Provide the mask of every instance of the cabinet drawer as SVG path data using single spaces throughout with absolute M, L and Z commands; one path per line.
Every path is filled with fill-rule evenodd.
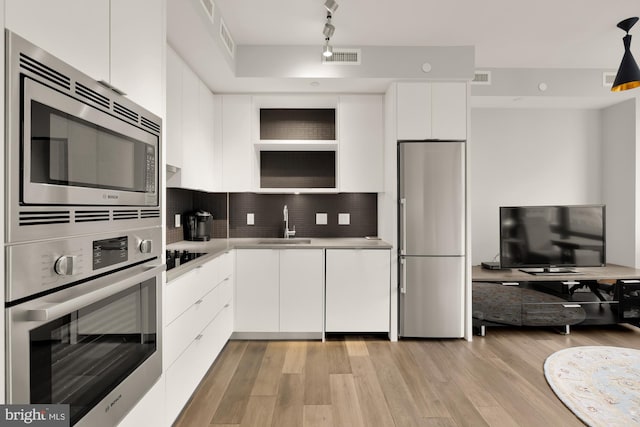
M 196 301 L 200 299 L 217 285 L 217 280 L 218 258 L 196 267 L 192 270 L 166 284 L 165 293 L 165 302 L 164 324 L 167 325 L 173 321 Z
M 216 315 L 222 307 L 218 292 L 218 287 L 216 287 L 200 299 L 195 302 L 182 314 L 165 328 L 164 353 L 164 359 L 167 366 L 170 366 L 189 344 L 205 327 Z
M 581 303 L 571 302 L 562 303 L 538 303 L 522 304 L 522 326 L 554 326 L 575 325 L 583 322 L 587 317 L 585 309 Z
M 230 305 L 216 316 L 197 337 L 193 339 L 184 352 L 166 372 L 166 412 L 168 425 L 172 424 L 211 365 L 215 360 L 227 341 L 231 333 L 232 321 L 232 310 Z
M 218 257 L 219 263 L 218 267 L 217 282 L 219 283 L 225 279 L 230 277 L 233 273 L 234 269 L 234 257 L 233 252 L 228 252 Z

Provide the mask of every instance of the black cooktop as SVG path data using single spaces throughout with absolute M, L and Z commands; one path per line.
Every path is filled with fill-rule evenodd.
M 166 250 L 166 259 L 167 271 L 177 267 L 181 265 L 199 257 L 207 253 L 190 252 L 186 250 L 181 251 L 177 250 L 172 251 Z

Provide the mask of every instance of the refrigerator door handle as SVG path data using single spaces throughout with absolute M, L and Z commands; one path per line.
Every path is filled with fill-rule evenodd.
M 405 260 L 404 258 L 400 258 L 400 267 L 401 271 L 400 282 L 400 293 L 402 294 L 406 294 L 406 271 Z
M 407 225 L 406 202 L 406 198 L 400 198 L 401 221 L 401 242 L 400 255 L 406 255 L 406 239 L 407 235 L 406 233 Z

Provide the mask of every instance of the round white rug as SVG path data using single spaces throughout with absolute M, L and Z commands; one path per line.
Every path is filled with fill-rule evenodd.
M 549 356 L 544 363 L 544 372 L 547 382 L 562 402 L 578 417 L 589 426 L 623 427 L 640 426 L 640 350 L 606 346 L 583 346 L 564 349 Z

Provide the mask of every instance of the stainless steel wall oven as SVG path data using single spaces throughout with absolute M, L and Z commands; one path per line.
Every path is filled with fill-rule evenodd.
M 118 230 L 130 228 L 132 223 L 139 225 L 141 219 L 151 223 L 160 217 L 159 204 L 161 119 L 153 114 L 73 68 L 8 30 L 6 36 L 7 79 L 6 162 L 7 177 L 8 241 L 13 242 L 86 233 L 96 221 L 100 223 L 101 230 Z
M 53 403 L 70 405 L 72 426 L 115 426 L 161 376 L 162 370 L 162 259 L 162 223 L 160 211 L 160 175 L 161 119 L 7 30 L 6 35 L 6 101 L 5 170 L 6 176 L 5 307 L 7 347 L 6 384 L 7 403 Z
M 162 272 L 165 267 L 159 257 L 161 232 L 158 227 L 121 233 L 115 232 L 12 246 L 7 247 L 8 292 L 5 311 L 7 322 L 7 399 L 9 403 L 53 403 L 70 405 L 72 425 L 113 426 L 124 416 L 161 376 L 161 310 Z

